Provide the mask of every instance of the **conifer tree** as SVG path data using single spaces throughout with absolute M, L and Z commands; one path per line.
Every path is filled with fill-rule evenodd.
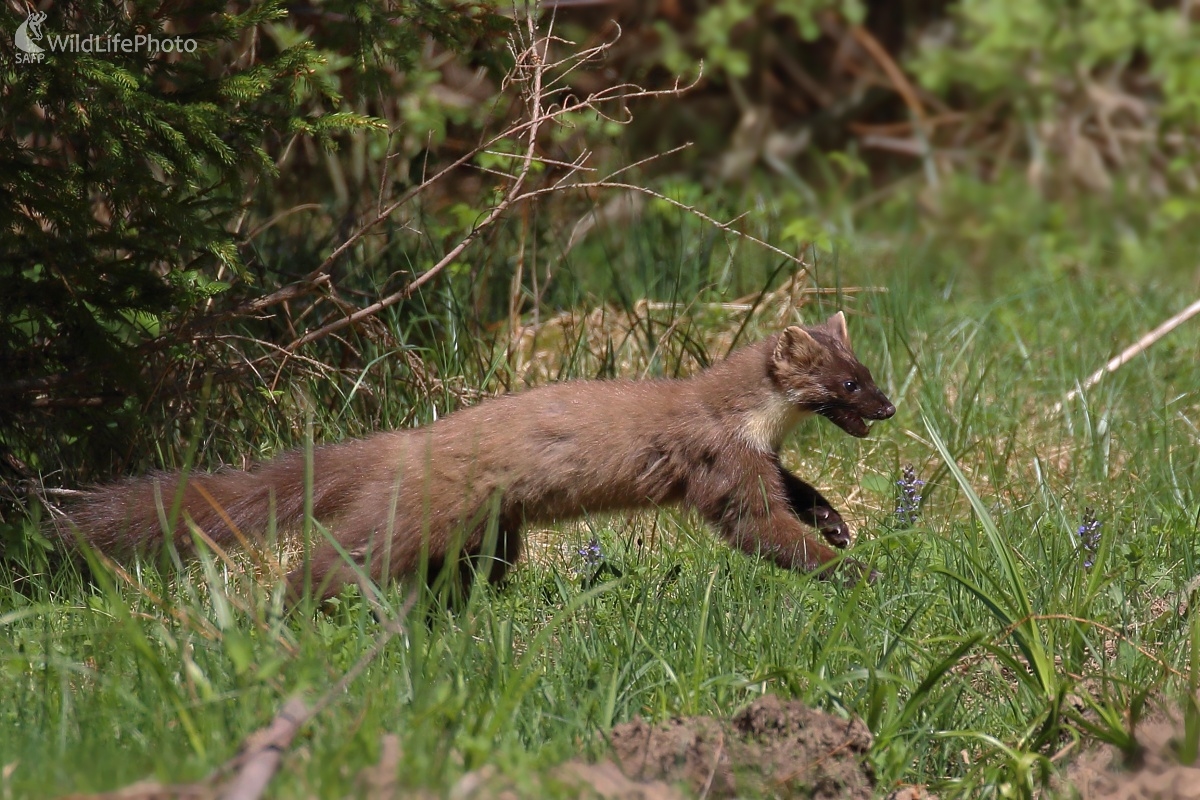
M 0 470 L 24 470 L 28 476 L 56 466 L 37 462 L 47 435 L 89 446 L 94 434 L 132 416 L 167 367 L 197 357 L 181 331 L 239 292 L 265 292 L 274 287 L 256 286 L 239 249 L 239 231 L 271 191 L 281 154 L 301 136 L 329 148 L 348 131 L 385 127 L 382 120 L 344 110 L 342 92 L 376 92 L 389 75 L 407 69 L 430 36 L 461 52 L 507 24 L 486 2 L 400 2 L 334 0 L 309 7 L 303 3 L 145 0 L 115 4 L 105 0 L 76 0 L 29 7 L 42 18 L 34 33 L 43 54 L 33 61 L 13 34 L 26 20 L 7 6 L 0 24 Z

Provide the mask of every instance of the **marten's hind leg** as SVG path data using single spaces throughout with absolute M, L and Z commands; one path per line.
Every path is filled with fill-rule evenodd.
M 360 585 L 365 574 L 378 583 L 383 576 L 382 564 L 371 564 L 369 570 L 361 564 L 350 564 L 332 545 L 326 544 L 315 549 L 311 555 L 308 569 L 302 564 L 289 572 L 286 577 L 289 603 L 293 604 L 306 595 L 322 601 L 327 600 L 337 595 L 348 585 Z
M 340 551 L 327 542 L 314 549 L 310 557 L 308 575 L 303 564 L 287 574 L 289 603 L 294 603 L 308 592 L 322 601 L 336 596 L 346 585 L 360 585 L 363 573 L 380 586 L 387 578 L 402 579 L 413 575 L 420 570 L 420 554 L 409 552 L 411 548 L 397 546 L 406 543 L 402 536 L 392 539 L 393 547 L 362 547 L 349 549 L 348 553 L 357 565 L 348 562 Z M 430 547 L 425 578 L 430 586 L 436 586 L 440 575 L 445 571 L 454 570 L 450 575 L 457 574 L 463 598 L 469 593 L 471 583 L 477 575 L 492 583 L 501 583 L 522 553 L 520 517 L 516 515 L 501 515 L 494 536 L 487 534 L 485 525 L 470 537 L 453 565 L 447 564 L 445 548 L 440 546 Z M 442 540 L 442 536 L 430 535 L 435 543 Z
M 511 568 L 520 560 L 523 549 L 520 519 L 509 518 L 500 520 L 494 547 L 491 553 L 481 553 L 475 556 L 477 574 L 483 575 L 491 584 L 502 584 Z
M 458 566 L 460 579 L 464 598 L 469 592 L 473 581 L 479 577 L 493 584 L 499 584 L 503 582 L 511 569 L 520 558 L 523 547 L 519 517 L 511 515 L 501 517 L 494 537 L 479 534 L 480 544 L 467 553 Z
M 385 587 L 389 580 L 401 579 L 413 575 L 417 568 L 416 558 L 420 555 L 410 552 L 403 537 L 368 536 L 364 537 L 349 537 L 349 546 L 343 545 L 345 554 L 331 543 L 325 542 L 314 547 L 309 558 L 308 571 L 302 563 L 287 574 L 289 601 L 293 603 L 307 593 L 320 600 L 327 600 L 337 595 L 348 585 L 362 585 L 364 576 L 379 587 Z

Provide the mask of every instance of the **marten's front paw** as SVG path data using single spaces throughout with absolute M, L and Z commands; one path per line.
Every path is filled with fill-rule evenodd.
M 831 546 L 841 549 L 847 548 L 851 542 L 851 533 L 849 527 L 835 510 L 826 506 L 814 508 L 813 515 L 815 525 L 825 539 Z

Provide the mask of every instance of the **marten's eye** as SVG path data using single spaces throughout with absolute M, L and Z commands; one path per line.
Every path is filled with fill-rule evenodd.
M 850 393 L 854 393 L 859 390 L 859 386 L 854 380 L 848 380 L 843 382 L 843 387 L 846 391 Z

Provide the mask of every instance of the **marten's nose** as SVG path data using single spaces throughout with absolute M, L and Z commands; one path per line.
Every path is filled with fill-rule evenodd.
M 889 419 L 895 414 L 896 410 L 894 404 L 887 402 L 881 409 L 879 415 L 879 419 Z

